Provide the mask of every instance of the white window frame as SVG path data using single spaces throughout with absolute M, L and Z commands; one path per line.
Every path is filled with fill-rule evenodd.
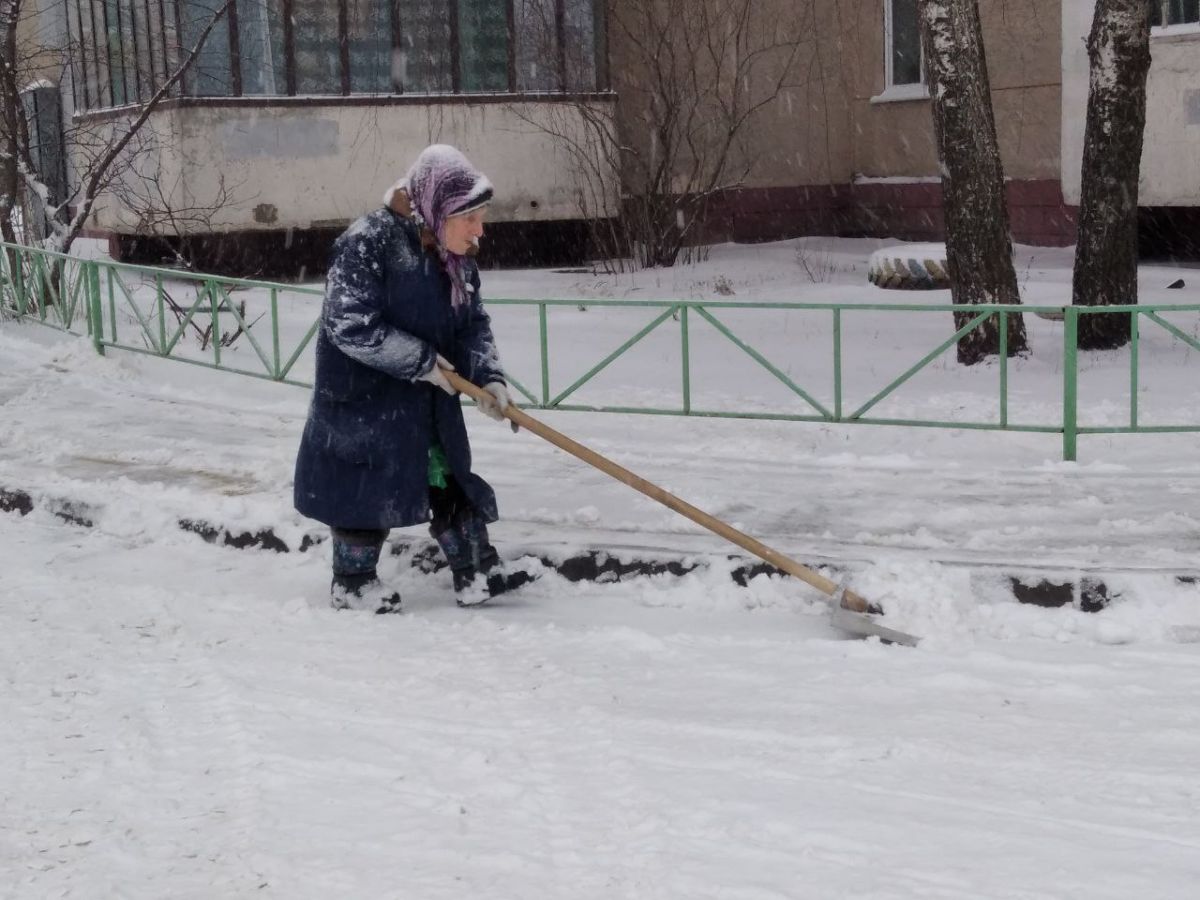
M 872 104 L 921 100 L 929 99 L 928 86 L 925 79 L 923 48 L 921 49 L 920 78 L 918 82 L 899 84 L 894 83 L 893 57 L 893 8 L 895 0 L 883 0 L 884 14 L 883 40 L 884 51 L 885 87 L 882 93 L 870 98 Z

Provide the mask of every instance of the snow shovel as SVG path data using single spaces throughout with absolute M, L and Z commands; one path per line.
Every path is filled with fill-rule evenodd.
M 829 597 L 832 611 L 831 624 L 837 629 L 863 637 L 874 636 L 886 642 L 915 647 L 919 639 L 914 636 L 882 625 L 874 618 L 883 612 L 864 598 L 692 505 L 544 424 L 510 403 L 504 413 L 506 418 L 585 462 L 744 549 L 771 565 L 809 584 Z M 490 395 L 452 370 L 442 371 L 454 388 L 477 402 L 483 397 L 490 401 Z

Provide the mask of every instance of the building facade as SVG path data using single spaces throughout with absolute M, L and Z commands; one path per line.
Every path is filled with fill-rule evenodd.
M 735 193 L 726 205 L 729 234 L 748 237 L 758 230 L 770 235 L 785 231 L 778 209 L 816 233 L 897 237 L 916 240 L 939 240 L 944 234 L 939 171 L 928 92 L 924 83 L 916 0 L 845 0 L 818 3 L 819 38 L 801 70 L 814 74 L 769 122 L 768 140 L 787 146 L 808 164 L 798 184 L 785 164 L 761 170 L 750 191 Z M 1014 238 L 1023 243 L 1062 245 L 1074 242 L 1074 217 L 1061 192 L 1061 16 L 1055 5 L 1039 0 L 980 4 L 999 146 L 1009 184 L 1009 200 Z M 786 15 L 788 2 L 764 0 L 774 15 Z M 786 114 L 788 107 L 805 111 L 799 116 Z
M 510 261 L 576 258 L 585 251 L 581 177 L 568 144 L 589 139 L 588 119 L 614 116 L 623 143 L 652 159 L 654 151 L 641 36 L 616 26 L 632 7 L 671 0 L 236 0 L 218 22 L 186 77 L 171 87 L 165 81 L 225 0 L 45 0 L 38 15 L 55 19 L 71 50 L 61 86 L 65 120 L 75 129 L 126 120 L 161 89 L 167 97 L 149 119 L 137 163 L 124 171 L 95 211 L 92 232 L 114 236 L 116 249 L 135 256 L 149 232 L 210 247 L 214 266 L 252 270 L 251 258 L 319 261 L 333 236 L 377 201 L 420 149 L 431 141 L 457 144 L 498 186 L 491 232 L 494 256 Z M 785 87 L 755 110 L 732 152 L 747 177 L 718 191 L 708 209 L 707 234 L 717 239 L 762 240 L 809 234 L 867 235 L 934 240 L 943 236 L 940 181 L 917 25 L 918 0 L 756 0 L 747 7 L 746 28 L 790 34 L 794 53 L 768 52 L 754 77 L 769 83 L 789 64 Z M 1016 241 L 1061 246 L 1073 243 L 1087 87 L 1086 39 L 1095 0 L 981 2 L 992 97 Z M 1149 217 L 1164 209 L 1182 223 L 1200 207 L 1200 0 L 1156 0 L 1141 199 Z M 622 172 L 603 185 L 600 209 L 615 215 L 636 186 Z M 163 206 L 204 214 L 155 217 L 136 202 L 150 184 Z M 683 32 L 674 30 L 670 52 L 682 53 Z
M 145 127 L 133 165 L 123 170 L 95 210 L 91 231 L 112 236 L 125 257 L 157 252 L 149 234 L 184 239 L 209 266 L 261 271 L 280 258 L 319 264 L 331 239 L 362 213 L 374 208 L 423 147 L 433 142 L 459 145 L 497 184 L 493 234 L 517 246 L 528 241 L 571 257 L 583 252 L 574 173 L 555 135 L 571 128 L 582 109 L 609 116 L 616 100 L 607 85 L 604 4 L 584 0 L 237 0 L 218 18 L 224 0 L 67 0 L 56 7 L 70 40 L 70 65 L 64 83 L 65 104 L 75 125 L 95 129 L 130 118 L 160 90 L 166 93 Z M 199 54 L 178 83 L 168 84 L 170 76 L 215 20 Z

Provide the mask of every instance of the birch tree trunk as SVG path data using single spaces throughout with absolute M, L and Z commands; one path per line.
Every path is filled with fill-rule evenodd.
M 1083 156 L 1077 247 L 1073 274 L 1072 303 L 1080 307 L 1137 303 L 1137 217 L 1139 178 L 1146 113 L 1146 82 L 1150 64 L 1149 31 L 1150 0 L 1097 0 L 1094 20 L 1087 44 L 1090 63 L 1090 82 Z M 1129 314 L 1091 314 L 1079 316 L 1079 347 L 1083 349 L 1112 349 L 1129 343 L 1131 332 Z
M 998 147 L 977 0 L 919 0 L 921 35 L 941 171 L 947 238 L 947 260 L 954 304 L 1020 304 L 1019 290 L 1012 259 L 1012 247 L 1002 165 Z M 999 316 L 994 316 L 958 341 L 957 361 L 970 366 L 1000 352 Z M 1011 356 L 1029 349 L 1022 315 L 1007 315 L 1007 353 Z M 955 313 L 956 329 L 968 323 L 971 313 Z
M 13 211 L 19 207 L 20 182 L 17 163 L 18 157 L 18 118 L 22 113 L 19 96 L 12 96 L 8 86 L 8 79 L 0 78 L 0 237 L 6 242 L 15 243 L 17 238 L 13 222 Z M 20 13 L 20 2 L 0 2 L 0 69 L 15 67 L 17 50 L 17 24 Z

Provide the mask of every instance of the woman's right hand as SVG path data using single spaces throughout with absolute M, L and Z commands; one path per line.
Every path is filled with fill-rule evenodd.
M 426 381 L 440 388 L 452 396 L 456 396 L 457 392 L 445 376 L 444 371 L 454 371 L 456 367 L 439 354 L 437 354 L 434 363 L 426 373 L 418 377 L 418 381 Z

